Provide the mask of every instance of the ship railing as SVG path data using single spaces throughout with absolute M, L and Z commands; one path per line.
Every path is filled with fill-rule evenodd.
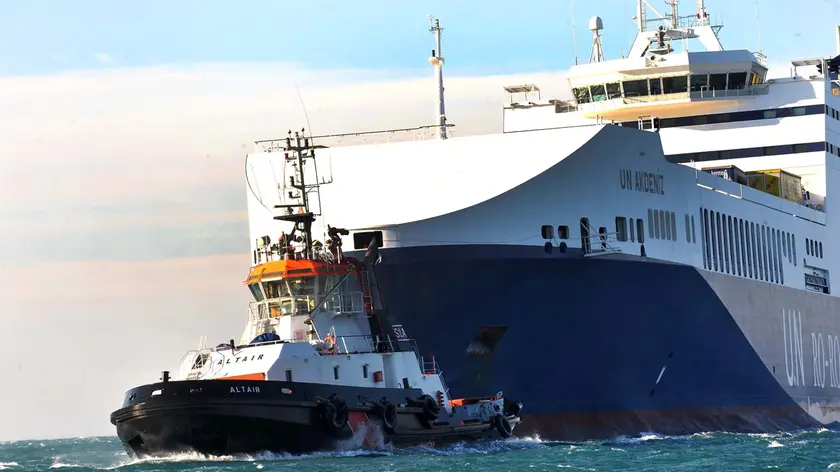
M 348 335 L 344 336 L 336 336 L 334 348 L 331 352 L 324 352 L 321 354 L 359 354 L 383 352 L 396 352 L 402 350 L 401 348 L 406 347 L 416 353 L 418 352 L 415 340 L 406 338 L 399 339 L 395 339 L 389 336 L 382 337 L 374 335 Z M 403 346 L 399 346 L 402 342 Z
M 421 370 L 424 375 L 438 375 L 440 381 L 443 388 L 443 393 L 445 393 L 448 398 L 449 389 L 445 381 L 443 376 L 443 372 L 439 365 L 434 356 L 432 356 L 431 360 L 426 360 L 422 355 L 419 359 L 419 362 Z
M 253 262 L 255 264 L 263 264 L 269 262 L 274 262 L 288 260 L 293 260 L 302 257 L 302 252 L 287 252 L 280 244 L 275 242 L 268 245 L 255 248 Z M 333 261 L 334 257 L 329 252 L 324 245 L 314 248 L 314 259 L 329 263 Z
M 746 97 L 751 96 L 768 94 L 770 86 L 766 84 L 760 84 L 758 85 L 745 87 L 740 89 L 726 89 L 722 90 L 718 89 L 701 88 L 700 90 L 695 90 L 690 92 L 690 97 L 699 99 L 714 98 Z
M 441 369 L 434 356 L 432 356 L 431 360 L 427 360 L 422 355 L 420 358 L 420 366 L 423 373 L 429 375 L 433 375 L 441 373 Z
M 356 314 L 365 312 L 364 301 L 364 295 L 362 291 L 354 292 L 346 292 L 330 295 L 323 305 L 323 310 L 334 315 L 351 314 Z
M 600 232 L 596 231 L 590 226 L 588 229 L 589 237 L 581 237 L 582 249 L 584 256 L 593 256 L 609 254 L 620 253 L 621 249 L 614 246 L 610 243 L 620 242 L 619 236 L 619 232 Z
M 214 350 L 209 348 L 189 350 L 183 357 L 179 366 L 179 374 L 178 378 L 184 380 L 197 380 L 213 374 L 218 370 L 213 368 L 218 364 L 213 360 Z
M 313 145 L 324 145 L 328 147 L 396 142 L 435 139 L 439 125 L 434 124 L 405 128 L 395 128 L 351 133 L 311 136 L 309 141 Z M 285 152 L 286 138 L 254 141 L 254 145 L 264 152 Z M 446 135 L 450 137 L 455 136 L 454 129 L 454 124 L 446 123 Z

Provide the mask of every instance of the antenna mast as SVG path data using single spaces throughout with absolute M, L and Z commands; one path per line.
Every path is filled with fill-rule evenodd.
M 436 41 L 436 49 L 433 49 L 429 62 L 435 69 L 435 73 L 438 92 L 436 119 L 437 133 L 438 139 L 447 139 L 443 79 L 442 68 L 444 64 L 444 59 L 441 50 L 441 34 L 442 28 L 440 27 L 439 20 L 432 15 L 428 15 L 431 24 L 430 31 L 434 34 Z
M 286 152 L 284 156 L 285 165 L 292 168 L 288 184 L 284 184 L 284 190 L 291 188 L 286 198 L 285 194 L 282 199 L 283 203 L 274 206 L 275 208 L 285 210 L 283 214 L 274 217 L 274 219 L 295 223 L 291 236 L 298 232 L 304 245 L 303 258 L 312 259 L 314 255 L 312 227 L 316 214 L 312 209 L 309 192 L 314 191 L 320 199 L 319 185 L 317 178 L 317 169 L 315 177 L 316 181 L 313 185 L 306 183 L 305 162 L 310 159 L 314 161 L 315 156 L 314 147 L 310 143 L 310 138 L 305 137 L 303 128 L 300 132 L 295 131 L 293 136 L 291 129 L 285 139 L 285 146 L 281 147 Z
M 600 35 L 600 31 L 603 30 L 603 23 L 601 18 L 597 16 L 590 18 L 589 27 L 593 34 L 593 40 L 589 62 L 591 63 L 604 61 L 603 48 Z

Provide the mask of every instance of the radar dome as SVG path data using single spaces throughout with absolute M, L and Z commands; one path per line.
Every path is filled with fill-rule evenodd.
M 594 31 L 604 30 L 603 29 L 603 23 L 602 19 L 598 16 L 595 16 L 590 19 L 589 24 L 589 30 Z

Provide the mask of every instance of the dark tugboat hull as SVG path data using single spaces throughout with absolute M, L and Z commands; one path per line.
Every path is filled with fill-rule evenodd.
M 437 424 L 423 421 L 423 409 L 416 406 L 396 407 L 387 422 L 382 407 L 373 407 L 364 399 L 406 404 L 406 398 L 417 398 L 423 393 L 416 389 L 390 389 L 349 387 L 285 382 L 206 380 L 160 383 L 139 387 L 128 392 L 124 406 L 110 415 L 123 445 L 131 457 L 161 456 L 189 452 L 211 455 L 229 455 L 268 452 L 304 453 L 347 448 L 371 447 L 375 448 L 389 444 L 400 447 L 424 444 L 439 445 L 457 442 L 498 439 L 509 435 L 496 419 L 472 424 Z M 328 415 L 325 398 L 344 400 L 346 407 L 345 418 Z M 510 433 L 519 421 L 518 416 L 508 414 L 506 418 Z M 446 413 L 442 411 L 438 423 L 445 421 Z

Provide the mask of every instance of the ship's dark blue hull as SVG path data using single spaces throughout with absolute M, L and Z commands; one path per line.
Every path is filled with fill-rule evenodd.
M 436 355 L 451 390 L 464 397 L 499 390 L 527 405 L 517 435 L 538 434 L 547 439 L 578 440 L 648 432 L 683 434 L 714 430 L 757 432 L 810 427 L 821 424 L 803 410 L 776 380 L 773 370 L 763 362 L 735 320 L 701 274 L 693 267 L 622 256 L 583 257 L 575 252 L 546 254 L 542 247 L 518 246 L 456 246 L 380 249 L 383 259 L 374 269 L 391 324 L 401 324 L 409 337 L 417 339 L 422 355 Z

